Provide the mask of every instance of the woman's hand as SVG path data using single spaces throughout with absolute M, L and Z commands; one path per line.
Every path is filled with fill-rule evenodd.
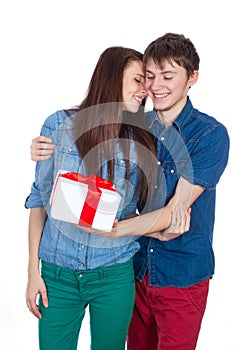
M 30 147 L 31 151 L 31 159 L 34 161 L 41 161 L 50 159 L 52 155 L 56 146 L 56 145 L 52 143 L 52 139 L 48 137 L 44 136 L 39 136 L 33 139 Z
M 119 222 L 116 219 L 113 226 L 113 229 L 109 232 L 97 230 L 89 227 L 85 227 L 78 225 L 74 225 L 77 227 L 85 231 L 90 233 L 99 235 L 110 238 L 120 238 L 126 236 L 139 236 L 139 237 L 144 235 L 149 237 L 158 239 L 162 241 L 168 241 L 178 237 L 188 231 L 190 226 L 191 214 L 191 208 L 187 209 L 184 205 L 180 203 L 175 206 L 172 212 L 169 226 L 164 230 L 151 233 L 147 234 L 145 231 L 147 226 L 150 227 L 150 222 L 145 222 L 146 214 L 140 216 L 136 216 Z M 139 225 L 144 228 L 138 230 Z
M 37 299 L 38 295 L 41 295 L 44 307 L 48 307 L 48 300 L 46 287 L 44 281 L 40 275 L 39 273 L 36 273 L 30 276 L 29 275 L 27 287 L 25 295 L 26 301 L 28 308 L 33 315 L 40 319 L 42 318 L 42 315 L 39 310 L 37 303 Z

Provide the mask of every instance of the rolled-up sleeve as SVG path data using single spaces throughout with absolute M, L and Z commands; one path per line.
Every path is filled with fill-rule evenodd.
M 51 177 L 53 167 L 54 159 L 54 154 L 49 160 L 43 161 L 37 161 L 35 169 L 35 179 L 31 187 L 31 192 L 27 197 L 24 204 L 25 208 L 45 207 L 48 203 L 50 189 L 49 185 L 52 186 L 53 180 L 52 175 Z M 58 111 L 47 118 L 44 123 L 41 129 L 40 135 L 47 136 L 52 138 L 54 143 L 53 135 L 54 137 L 54 132 L 57 128 L 59 124 L 59 119 L 60 115 Z M 43 177 L 43 183 L 40 182 Z M 40 175 L 43 174 L 43 176 Z
M 39 188 L 37 188 L 36 182 L 33 182 L 32 186 L 31 187 L 31 192 L 26 199 L 25 204 L 25 208 L 27 208 L 44 207 L 44 204 L 42 198 L 41 193 Z

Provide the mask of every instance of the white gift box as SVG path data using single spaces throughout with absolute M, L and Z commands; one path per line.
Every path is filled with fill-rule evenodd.
M 104 180 L 98 176 L 92 175 L 88 177 L 75 173 L 65 173 L 59 170 L 54 184 L 50 199 L 51 217 L 58 220 L 65 221 L 70 223 L 83 225 L 91 227 L 95 229 L 106 231 L 111 231 L 121 199 L 120 195 L 116 191 L 110 180 Z

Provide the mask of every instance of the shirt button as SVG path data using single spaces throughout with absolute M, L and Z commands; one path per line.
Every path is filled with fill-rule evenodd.
M 85 244 L 84 246 L 82 243 L 81 248 L 85 248 Z
M 154 251 L 154 249 L 150 249 L 150 252 L 153 253 Z
M 170 172 L 172 174 L 174 174 L 175 172 L 172 168 Z
M 79 273 L 78 277 L 83 277 L 83 273 Z
M 161 162 L 159 161 L 158 160 L 157 165 L 161 165 Z
M 165 139 L 165 137 L 163 135 L 161 138 L 161 141 L 164 141 Z

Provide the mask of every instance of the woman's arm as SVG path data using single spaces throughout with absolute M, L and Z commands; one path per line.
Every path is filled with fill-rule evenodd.
M 37 297 L 39 294 L 42 296 L 42 300 L 45 307 L 49 306 L 48 305 L 48 301 L 46 289 L 44 282 L 40 275 L 38 251 L 42 233 L 44 225 L 47 215 L 45 209 L 42 207 L 38 207 L 36 208 L 32 208 L 30 212 L 29 223 L 29 250 L 28 273 L 28 280 L 26 292 L 26 302 L 29 309 L 36 317 L 41 318 L 42 316 L 38 308 L 37 301 Z
M 79 225 L 75 225 L 86 231 L 94 234 L 98 234 L 106 237 L 117 238 L 127 236 L 141 236 L 145 235 L 151 237 L 156 238 L 162 241 L 168 241 L 175 238 L 189 230 L 191 209 L 190 208 L 193 202 L 203 193 L 204 189 L 200 186 L 194 185 L 182 178 L 180 178 L 174 195 L 166 206 L 155 211 L 134 217 L 118 222 L 117 223 L 111 232 L 106 232 L 95 230 L 90 228 L 82 227 Z
M 156 238 L 160 240 L 161 241 L 168 241 L 178 237 L 182 234 L 188 231 L 190 227 L 191 215 L 191 208 L 186 209 L 186 208 L 182 203 L 178 203 L 180 204 L 177 204 L 172 212 L 171 217 L 171 223 L 170 221 L 169 227 L 164 230 L 152 233 L 146 234 L 145 236 Z
M 192 184 L 183 178 L 180 178 L 177 185 L 176 192 L 169 202 L 165 207 L 149 213 L 133 218 L 119 222 L 117 226 L 113 231 L 113 236 L 121 237 L 128 235 L 136 236 L 149 235 L 160 240 L 170 240 L 187 231 L 189 227 L 190 220 L 189 216 L 191 212 L 188 210 L 196 199 L 204 192 L 204 188 L 200 186 Z M 177 227 L 181 231 L 176 233 L 174 230 L 175 235 L 171 234 L 171 229 Z M 172 213 L 175 212 L 175 216 L 176 223 L 172 222 Z M 181 226 L 178 224 L 184 220 Z M 170 228 L 170 223 L 172 224 Z
M 109 233 L 90 229 L 83 227 L 84 230 L 90 232 L 103 235 L 109 237 L 115 238 L 132 235 L 135 236 L 139 236 L 146 235 L 164 241 L 171 240 L 188 231 L 190 223 L 190 210 L 188 209 L 197 198 L 201 195 L 204 190 L 204 188 L 200 186 L 191 184 L 186 180 L 181 177 L 178 183 L 175 194 L 170 201 L 165 207 L 158 210 L 119 222 L 116 227 Z M 49 137 L 40 136 L 32 139 L 31 150 L 31 159 L 35 161 L 49 159 L 53 153 L 56 146 Z M 177 205 L 181 203 L 181 207 Z

